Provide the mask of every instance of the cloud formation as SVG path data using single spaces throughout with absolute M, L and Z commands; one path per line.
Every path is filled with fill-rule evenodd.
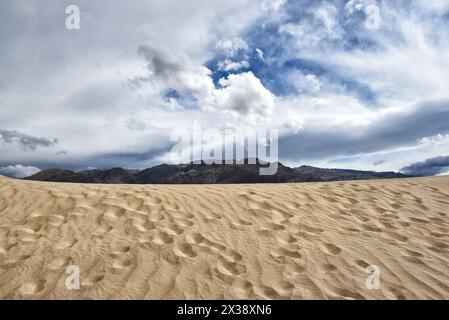
M 400 146 L 411 146 L 416 145 L 418 139 L 422 137 L 428 137 L 436 135 L 440 132 L 449 132 L 449 101 L 442 101 L 417 105 L 411 110 L 387 113 L 378 115 L 367 123 L 343 123 L 339 125 L 329 125 L 318 127 L 308 122 L 298 134 L 284 136 L 280 142 L 280 149 L 286 157 L 309 160 L 339 156 L 355 155 L 391 149 Z
M 82 13 L 80 31 L 68 31 L 64 24 L 66 3 L 43 0 L 37 3 L 31 1 L 8 3 L 0 1 L 0 36 L 3 42 L 0 55 L 0 129 L 0 167 L 18 165 L 46 168 L 53 166 L 75 169 L 115 166 L 143 168 L 169 160 L 171 131 L 178 128 L 190 129 L 192 121 L 202 121 L 205 127 L 224 128 L 266 127 L 280 129 L 280 160 L 294 166 L 305 164 L 375 170 L 398 170 L 410 164 L 449 154 L 449 127 L 448 123 L 449 75 L 449 6 L 446 1 L 318 0 L 241 0 L 217 1 L 136 0 L 126 5 L 117 0 L 77 1 Z
M 40 138 L 24 134 L 18 131 L 12 130 L 0 130 L 0 144 L 12 144 L 17 143 L 23 150 L 28 151 L 35 151 L 39 147 L 52 147 L 58 143 L 57 139 L 51 140 L 42 137 Z
M 8 177 L 17 178 L 22 178 L 27 177 L 36 173 L 40 171 L 40 169 L 36 167 L 19 165 L 11 165 L 4 167 L 0 167 L 0 175 L 3 175 Z
M 198 103 L 198 107 L 206 111 L 228 112 L 234 115 L 242 117 L 246 120 L 253 123 L 270 116 L 274 107 L 275 96 L 265 88 L 261 82 L 251 71 L 234 74 L 230 74 L 226 77 L 221 78 L 218 82 L 219 87 L 216 87 L 211 76 L 211 71 L 205 67 L 194 63 L 185 56 L 181 55 L 174 55 L 149 45 L 140 46 L 138 52 L 148 63 L 147 68 L 149 72 L 148 76 L 143 78 L 137 79 L 145 82 L 158 81 L 168 89 L 173 89 L 182 94 L 192 96 Z M 232 44 L 222 45 L 234 52 L 235 47 L 241 48 L 242 44 L 236 45 Z
M 238 51 L 245 51 L 249 50 L 249 46 L 248 45 L 245 41 L 240 38 L 236 37 L 237 38 L 227 39 L 223 39 L 217 42 L 216 47 L 218 49 L 224 52 L 224 54 L 231 57 L 234 56 L 240 52 Z
M 426 159 L 425 161 L 421 162 L 414 163 L 405 167 L 401 168 L 401 172 L 405 174 L 420 176 L 432 176 L 441 174 L 446 173 L 449 169 L 449 156 L 440 156 L 434 158 Z
M 249 62 L 245 60 L 236 62 L 237 61 L 233 61 L 226 59 L 219 62 L 217 66 L 219 70 L 228 72 L 229 71 L 237 71 L 241 69 L 246 69 L 250 67 L 250 66 Z

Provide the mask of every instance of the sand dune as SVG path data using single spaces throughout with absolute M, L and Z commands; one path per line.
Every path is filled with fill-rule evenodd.
M 449 298 L 449 177 L 396 180 L 295 184 L 257 185 L 86 185 L 20 181 L 0 178 L 0 299 L 341 299 L 436 299 Z M 67 269 L 70 264 L 80 268 L 80 290 L 66 289 Z M 370 265 L 378 266 L 380 273 L 379 290 L 369 289 L 365 285 L 368 274 L 365 269 Z

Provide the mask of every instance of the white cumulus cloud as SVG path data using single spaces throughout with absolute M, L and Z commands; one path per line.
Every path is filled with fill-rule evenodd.
M 218 65 L 218 69 L 222 71 L 236 71 L 245 68 L 249 68 L 250 66 L 249 62 L 245 60 L 236 62 L 237 61 L 233 61 L 226 59 L 224 60 L 219 62 Z
M 18 164 L 19 165 L 10 165 L 5 167 L 1 167 L 0 170 L 0 175 L 17 178 L 22 178 L 33 175 L 34 174 L 42 170 L 39 169 L 39 168 L 31 166 L 26 166 Z
M 249 48 L 248 44 L 242 39 L 237 37 L 233 38 L 220 40 L 216 45 L 216 48 L 223 51 L 226 55 L 230 56 L 234 56 L 235 55 L 240 51 L 247 51 Z

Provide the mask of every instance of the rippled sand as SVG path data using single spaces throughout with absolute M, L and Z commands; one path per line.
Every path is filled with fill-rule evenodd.
M 449 299 L 449 177 L 415 179 L 293 184 L 241 185 L 86 185 L 22 181 L 0 178 L 0 299 L 417 299 Z M 80 270 L 80 290 L 69 290 L 66 286 L 67 277 L 66 268 L 73 265 Z M 379 290 L 366 288 L 367 270 L 368 265 L 378 266 L 380 273 Z

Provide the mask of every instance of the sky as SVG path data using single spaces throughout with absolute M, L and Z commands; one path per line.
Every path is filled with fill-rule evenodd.
M 434 175 L 449 173 L 449 0 L 382 1 L 378 0 L 227 0 L 137 0 L 125 3 L 117 0 L 15 1 L 0 0 L 0 175 L 22 177 L 53 167 L 77 170 L 118 167 L 141 169 L 168 162 L 173 145 L 169 136 L 177 129 L 191 129 L 193 121 L 201 121 L 204 127 L 217 129 L 266 128 L 279 130 L 279 161 L 293 167 L 305 164 L 328 168 L 343 168 Z M 80 9 L 80 30 L 66 29 L 67 5 L 77 5 Z

